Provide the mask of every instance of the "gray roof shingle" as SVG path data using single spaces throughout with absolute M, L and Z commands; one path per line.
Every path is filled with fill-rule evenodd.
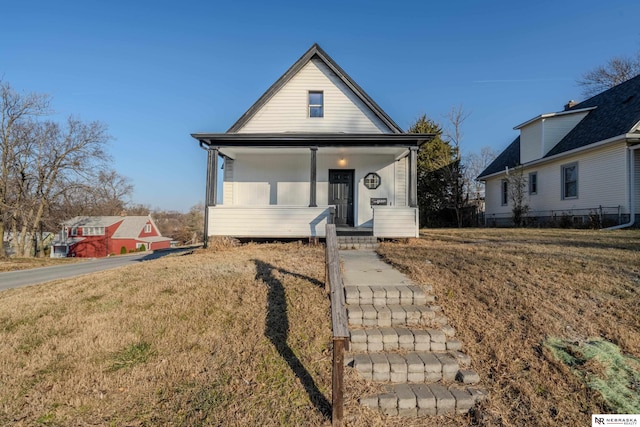
M 630 132 L 640 120 L 640 75 L 631 79 L 571 107 L 568 111 L 578 110 L 587 108 L 596 107 L 582 120 L 559 142 L 543 157 L 546 158 L 580 148 Z M 477 178 L 481 179 L 489 175 L 502 171 L 507 167 L 514 167 L 519 164 L 520 150 L 520 141 L 519 137 L 500 154 Z

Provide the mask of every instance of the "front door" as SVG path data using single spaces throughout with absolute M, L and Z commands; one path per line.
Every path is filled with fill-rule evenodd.
M 354 197 L 354 170 L 329 170 L 329 190 L 328 205 L 336 205 L 335 220 L 335 224 L 339 225 L 354 226 L 354 221 L 353 203 Z

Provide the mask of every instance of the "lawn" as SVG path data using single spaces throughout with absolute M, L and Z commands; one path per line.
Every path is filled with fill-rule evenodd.
M 467 421 L 487 425 L 526 426 L 571 425 L 590 425 L 591 413 L 621 412 L 620 402 L 605 401 L 598 390 L 600 378 L 611 376 L 609 383 L 623 382 L 623 386 L 629 393 L 622 401 L 635 401 L 634 412 L 639 413 L 638 398 L 640 387 L 640 231 L 621 231 L 535 230 L 475 229 L 471 230 L 423 230 L 421 239 L 402 244 L 384 244 L 378 252 L 418 282 L 432 284 L 440 304 L 454 327 L 490 395 L 490 399 Z M 619 370 L 606 352 L 610 350 L 598 343 L 610 345 L 628 371 Z M 601 348 L 604 359 L 590 359 L 585 356 L 595 347 Z M 606 395 L 612 391 L 604 388 Z
M 192 255 L 171 257 L 79 278 L 0 292 L 0 425 L 186 425 L 326 425 L 331 385 L 330 323 L 328 302 L 323 289 L 323 248 L 294 243 L 249 245 L 195 251 Z M 472 414 L 430 419 L 430 425 L 542 426 L 553 425 L 589 425 L 591 413 L 608 412 L 614 405 L 595 389 L 595 376 L 607 374 L 608 362 L 589 356 L 603 352 L 616 360 L 616 377 L 637 390 L 639 378 L 633 376 L 640 350 L 640 232 L 475 229 L 471 230 L 422 230 L 422 237 L 405 242 L 384 242 L 378 252 L 418 283 L 432 284 L 437 298 L 461 340 L 491 397 Z M 357 399 L 370 386 L 347 370 L 345 417 L 350 425 L 424 425 L 425 421 L 390 419 L 358 407 Z M 624 376 L 619 366 L 632 368 Z
M 46 267 L 77 262 L 81 262 L 82 258 L 50 258 L 46 257 L 42 258 L 36 258 L 31 257 L 27 258 L 0 258 L 0 272 L 5 272 L 28 269 L 33 268 Z

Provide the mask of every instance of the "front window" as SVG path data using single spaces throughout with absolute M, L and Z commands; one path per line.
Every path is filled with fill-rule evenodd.
M 533 195 L 538 193 L 537 192 L 537 172 L 531 172 L 533 173 L 529 173 L 529 177 L 528 181 L 529 185 L 529 194 Z
M 317 117 L 321 118 L 324 114 L 323 103 L 323 91 L 309 91 L 308 95 L 308 99 L 309 117 Z
M 563 165 L 562 168 L 562 199 L 574 198 L 578 197 L 578 163 L 571 163 L 573 164 Z
M 507 180 L 502 180 L 501 183 L 501 205 L 505 207 L 508 203 L 508 184 Z

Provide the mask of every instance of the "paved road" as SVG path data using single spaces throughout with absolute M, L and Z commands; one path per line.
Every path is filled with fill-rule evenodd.
M 63 265 L 0 273 L 0 291 L 12 288 L 22 287 L 54 280 L 69 278 L 104 270 L 111 269 L 123 266 L 156 259 L 172 254 L 191 251 L 195 247 L 188 247 L 184 248 L 177 248 L 132 255 L 119 256 L 87 260 L 87 261 Z

